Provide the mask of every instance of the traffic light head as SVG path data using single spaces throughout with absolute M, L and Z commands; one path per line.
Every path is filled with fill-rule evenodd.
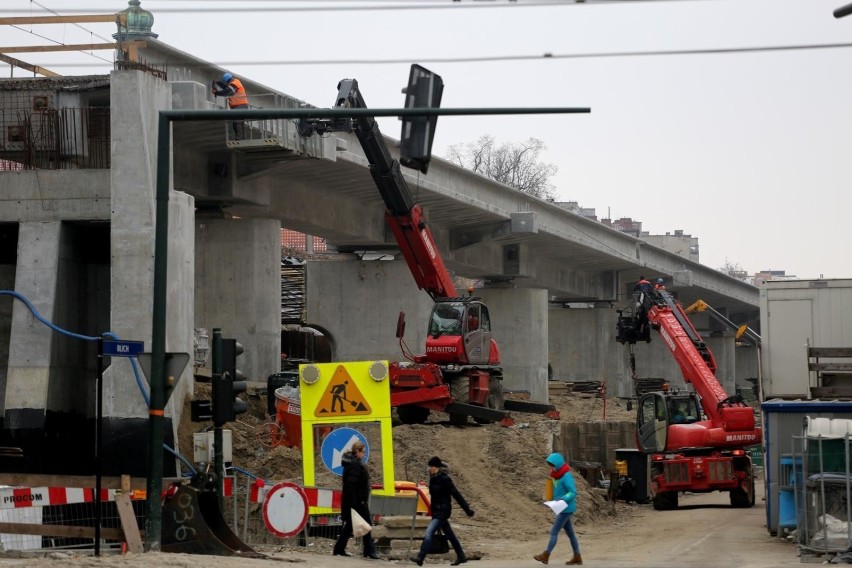
M 404 116 L 402 120 L 402 130 L 400 142 L 400 164 L 426 173 L 431 157 L 431 149 L 437 120 L 437 116 Z M 443 89 L 443 82 L 440 76 L 418 65 L 412 64 L 408 85 L 402 92 L 406 94 L 405 101 L 405 108 L 439 108 Z
M 212 411 L 214 425 L 222 425 L 235 419 L 236 415 L 241 414 L 247 411 L 247 404 L 237 396 L 245 391 L 247 387 L 244 375 L 236 366 L 236 357 L 244 352 L 243 346 L 234 339 L 227 339 L 223 338 L 221 342 L 223 355 L 222 359 L 223 367 L 223 373 L 219 376 L 214 375 L 212 382 Z

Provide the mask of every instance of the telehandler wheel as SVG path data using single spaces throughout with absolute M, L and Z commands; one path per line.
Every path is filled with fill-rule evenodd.
M 403 405 L 396 408 L 397 414 L 400 420 L 404 424 L 423 424 L 428 418 L 430 413 L 429 409 L 413 405 Z
M 678 493 L 675 491 L 664 491 L 666 492 L 661 492 L 654 495 L 652 500 L 654 510 L 674 510 L 678 508 Z
M 745 482 L 747 486 L 747 488 L 739 487 L 730 491 L 730 503 L 732 507 L 739 508 L 749 508 L 754 506 L 755 502 L 755 496 L 754 477 L 752 473 Z
M 504 396 L 501 381 L 495 377 L 491 377 L 489 381 L 489 391 L 486 400 L 486 407 L 495 410 L 504 410 Z M 474 421 L 480 424 L 489 424 L 494 422 L 493 420 L 484 418 L 478 418 L 474 417 Z
M 469 377 L 461 375 L 453 378 L 450 382 L 450 394 L 456 402 L 465 404 L 469 403 Z M 454 425 L 463 425 L 467 423 L 467 414 L 449 413 L 450 422 Z

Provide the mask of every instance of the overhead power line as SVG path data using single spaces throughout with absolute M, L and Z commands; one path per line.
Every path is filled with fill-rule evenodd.
M 163 6 L 152 7 L 151 11 L 154 15 L 167 13 L 174 14 L 220 13 L 291 12 L 342 11 L 448 10 L 521 8 L 538 7 L 557 7 L 577 5 L 582 6 L 590 4 L 625 4 L 696 1 L 710 1 L 708 0 L 525 0 L 496 2 L 492 1 L 462 0 L 464 1 L 441 0 L 440 2 L 426 3 L 422 0 L 402 3 L 396 0 L 396 4 L 390 4 L 391 0 L 378 0 L 388 2 L 388 5 L 370 5 L 366 2 L 361 5 L 347 4 L 337 0 L 322 0 L 329 3 L 334 2 L 341 5 L 329 6 L 325 5 L 309 6 L 262 6 L 218 7 L 207 5 L 203 8 Z M 102 13 L 103 7 L 91 8 L 63 8 L 62 13 L 66 15 L 77 14 Z M 25 11 L 20 9 L 0 8 L 0 13 L 20 13 Z M 275 0 L 247 0 L 241 4 L 259 1 L 277 1 Z M 190 0 L 167 0 L 169 5 L 179 1 L 192 1 Z M 147 0 L 152 3 L 157 0 Z
M 210 62 L 210 64 L 226 67 L 258 67 L 281 66 L 326 65 L 366 65 L 425 63 L 477 63 L 517 61 L 631 57 L 732 54 L 790 51 L 801 51 L 831 49 L 843 49 L 852 47 L 852 43 L 830 43 L 824 44 L 789 45 L 729 48 L 719 48 L 668 50 L 607 52 L 567 54 L 554 54 L 548 53 L 540 54 L 469 57 L 453 57 L 443 58 L 437 57 L 415 58 L 381 59 L 300 60 L 243 60 Z M 94 63 L 58 63 L 43 63 L 56 67 L 81 67 L 98 66 Z M 182 62 L 171 64 L 185 68 L 192 66 Z M 199 64 L 198 67 L 205 67 L 208 65 Z

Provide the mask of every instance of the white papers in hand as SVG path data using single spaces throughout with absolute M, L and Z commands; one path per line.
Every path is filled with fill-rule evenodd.
M 567 503 L 563 500 L 556 500 L 554 501 L 545 501 L 543 504 L 550 508 L 555 514 L 559 514 L 567 507 Z

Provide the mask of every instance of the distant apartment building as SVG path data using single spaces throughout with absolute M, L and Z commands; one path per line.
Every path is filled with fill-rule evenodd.
M 592 220 L 598 220 L 594 208 L 584 208 L 579 206 L 578 202 L 574 201 L 568 201 L 566 202 L 555 202 L 554 204 L 566 210 Z
M 599 222 L 619 231 L 641 239 L 655 246 L 693 261 L 699 262 L 699 249 L 698 238 L 687 234 L 682 230 L 675 230 L 673 234 L 668 232 L 664 235 L 651 235 L 646 231 L 642 231 L 642 222 L 634 220 L 628 216 L 617 219 L 603 218 Z M 556 202 L 555 205 L 589 219 L 598 220 L 595 209 L 582 207 L 575 201 L 568 201 L 564 202 Z
M 785 270 L 761 270 L 754 275 L 752 284 L 759 286 L 766 282 L 771 280 L 775 281 L 784 280 L 798 280 L 798 277 L 794 275 L 787 275 Z
M 663 235 L 651 235 L 647 232 L 641 232 L 639 237 L 650 244 L 693 261 L 699 262 L 699 249 L 698 238 L 688 234 L 684 234 L 683 230 L 675 230 L 673 234 L 668 232 Z
M 635 221 L 631 218 L 627 217 L 623 217 L 615 220 L 607 218 L 601 219 L 601 223 L 611 227 L 629 235 L 639 238 L 641 237 L 642 229 L 642 221 Z

